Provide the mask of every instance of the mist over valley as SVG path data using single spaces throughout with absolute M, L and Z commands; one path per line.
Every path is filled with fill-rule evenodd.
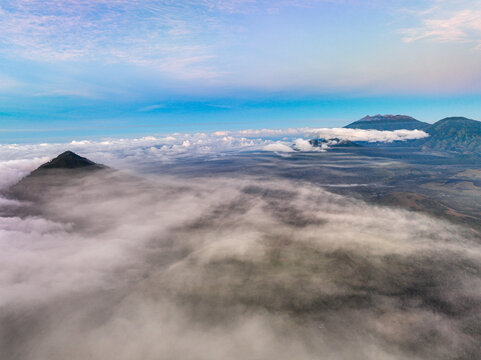
M 348 134 L 332 129 L 340 138 L 296 138 L 281 141 L 263 135 L 191 135 L 187 138 L 146 139 L 104 143 L 91 142 L 3 147 L 3 181 L 1 202 L 0 350 L 9 359 L 243 359 L 248 358 L 271 359 L 473 359 L 480 356 L 481 260 L 479 162 L 456 152 L 434 153 L 416 144 L 417 140 L 369 142 L 374 135 L 385 139 L 396 134 L 389 131 Z M 47 154 L 67 145 L 80 153 L 68 151 L 53 158 Z M 268 144 L 282 144 L 293 151 L 268 150 Z M 35 158 L 26 154 L 34 149 Z

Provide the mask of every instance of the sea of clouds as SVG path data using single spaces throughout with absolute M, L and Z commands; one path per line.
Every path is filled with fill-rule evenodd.
M 148 136 L 140 138 L 127 138 L 95 140 L 76 140 L 66 143 L 10 144 L 0 144 L 0 161 L 19 160 L 38 158 L 53 157 L 67 149 L 81 153 L 95 161 L 125 166 L 130 162 L 149 162 L 153 161 L 164 162 L 175 161 L 181 158 L 197 156 L 219 156 L 248 151 L 268 151 L 280 153 L 287 153 L 296 151 L 325 151 L 329 149 L 329 142 L 321 148 L 313 147 L 307 140 L 314 138 L 331 139 L 370 142 L 388 142 L 412 140 L 427 137 L 428 134 L 420 130 L 404 130 L 386 131 L 339 128 L 297 128 L 279 130 L 271 129 L 228 131 L 218 131 L 210 133 L 176 133 L 163 137 Z
M 29 152 L 25 159 L 20 156 L 27 146 L 36 151 L 41 145 L 14 145 L 0 167 L 4 194 L 0 209 L 0 353 L 12 360 L 101 359 L 334 359 L 473 359 L 479 357 L 481 281 L 481 247 L 478 232 L 418 213 L 367 204 L 359 200 L 337 195 L 300 180 L 286 180 L 271 176 L 241 176 L 237 173 L 185 178 L 158 171 L 167 160 L 161 156 L 146 157 L 143 162 L 151 167 L 151 174 L 137 174 L 128 165 L 129 173 L 111 170 L 94 172 L 74 177 L 60 173 L 44 179 L 34 203 L 5 190 L 49 156 L 50 152 L 67 150 L 59 144 L 48 144 L 44 153 Z M 93 154 L 108 166 L 130 164 L 125 158 L 129 156 L 138 161 L 158 139 L 78 143 L 81 155 Z M 260 149 L 269 144 L 246 138 Z

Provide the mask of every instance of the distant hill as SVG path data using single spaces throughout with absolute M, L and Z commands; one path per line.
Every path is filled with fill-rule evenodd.
M 409 116 L 403 115 L 377 115 L 373 116 L 367 116 L 344 127 L 346 128 L 361 129 L 390 130 L 397 130 L 402 129 L 413 130 L 417 129 L 422 130 L 429 126 L 430 124 L 417 120 Z
M 407 141 L 395 146 L 402 146 L 419 147 L 425 151 L 443 152 L 477 157 L 481 155 L 481 122 L 463 117 L 449 117 L 432 124 L 425 123 L 408 116 L 400 115 L 378 115 L 374 116 L 367 116 L 360 120 L 347 125 L 346 128 L 365 129 L 388 130 L 406 129 L 411 130 L 416 129 L 423 130 L 430 136 L 422 139 Z
M 445 151 L 466 154 L 474 154 L 481 155 L 481 122 L 461 117 L 450 117 L 441 120 L 423 130 L 430 134 L 430 136 L 419 143 L 424 149 L 428 150 Z
M 80 156 L 71 151 L 66 151 L 50 161 L 42 165 L 37 169 L 33 173 L 43 171 L 50 169 L 78 169 L 82 168 L 87 169 L 91 169 L 105 167 L 102 165 L 96 164 L 96 163 L 86 158 Z
M 10 189 L 10 193 L 18 198 L 31 199 L 36 199 L 48 188 L 59 186 L 66 182 L 73 181 L 81 179 L 85 175 L 100 170 L 108 169 L 108 167 L 94 162 L 86 158 L 80 156 L 70 151 L 66 151 L 50 161 L 42 165 L 28 175 Z

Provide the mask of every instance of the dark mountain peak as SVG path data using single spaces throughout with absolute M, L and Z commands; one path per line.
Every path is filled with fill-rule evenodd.
M 468 132 L 470 136 L 481 136 L 481 122 L 476 120 L 469 119 L 464 117 L 449 117 L 441 120 L 428 127 L 426 131 L 433 135 L 438 134 L 446 135 L 455 133 L 464 132 Z
M 80 156 L 71 151 L 65 151 L 50 161 L 42 165 L 9 189 L 10 194 L 15 198 L 31 200 L 38 200 L 48 191 L 52 191 L 63 186 L 67 183 L 77 180 L 85 176 L 88 176 L 100 170 L 105 170 L 110 168 L 94 162 L 86 158 Z
M 464 117 L 457 116 L 453 116 L 451 117 L 447 117 L 439 121 L 439 122 L 452 121 L 460 121 L 475 122 L 479 122 L 476 120 L 471 119 Z
M 95 166 L 99 166 L 99 165 L 86 158 L 80 156 L 71 151 L 66 151 L 50 161 L 40 166 L 39 169 L 72 169 L 88 167 Z
M 477 127 L 481 126 L 481 122 L 476 120 L 469 119 L 465 117 L 447 117 L 433 124 L 430 128 L 433 128 L 441 126 L 454 126 L 458 127 L 463 126 L 468 126 Z
M 415 119 L 412 117 L 405 115 L 379 115 L 370 116 L 368 115 L 359 120 L 352 123 L 344 127 L 347 128 L 364 129 L 387 130 L 393 130 L 406 129 L 410 130 L 419 129 L 423 129 L 430 125 L 429 124 Z
M 449 151 L 466 154 L 481 154 L 481 122 L 463 117 L 448 117 L 437 122 L 425 129 L 426 132 L 430 134 L 430 137 L 425 139 L 423 146 L 428 149 L 443 151 Z
M 405 115 L 389 115 L 391 114 L 384 115 L 379 114 L 372 116 L 368 115 L 359 120 L 360 121 L 404 121 L 408 120 L 413 121 L 419 121 L 412 117 Z
M 42 165 L 32 172 L 28 177 L 35 177 L 41 175 L 45 175 L 50 173 L 54 170 L 61 171 L 73 171 L 80 172 L 104 169 L 108 167 L 94 162 L 86 158 L 82 157 L 71 151 L 65 151 L 50 161 Z

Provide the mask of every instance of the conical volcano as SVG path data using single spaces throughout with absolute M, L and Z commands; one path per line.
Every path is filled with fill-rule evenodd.
M 39 169 L 50 169 L 54 168 L 59 169 L 73 169 L 94 166 L 99 166 L 99 165 L 88 159 L 80 156 L 71 151 L 66 151 L 50 161 L 40 166 Z
M 65 151 L 50 161 L 42 165 L 28 175 L 10 189 L 10 193 L 18 198 L 31 199 L 35 199 L 40 197 L 48 191 L 54 189 L 59 188 L 65 184 L 73 181 L 77 181 L 90 174 L 95 173 L 100 170 L 110 169 L 103 165 L 94 162 L 86 158 L 80 156 L 71 151 Z

